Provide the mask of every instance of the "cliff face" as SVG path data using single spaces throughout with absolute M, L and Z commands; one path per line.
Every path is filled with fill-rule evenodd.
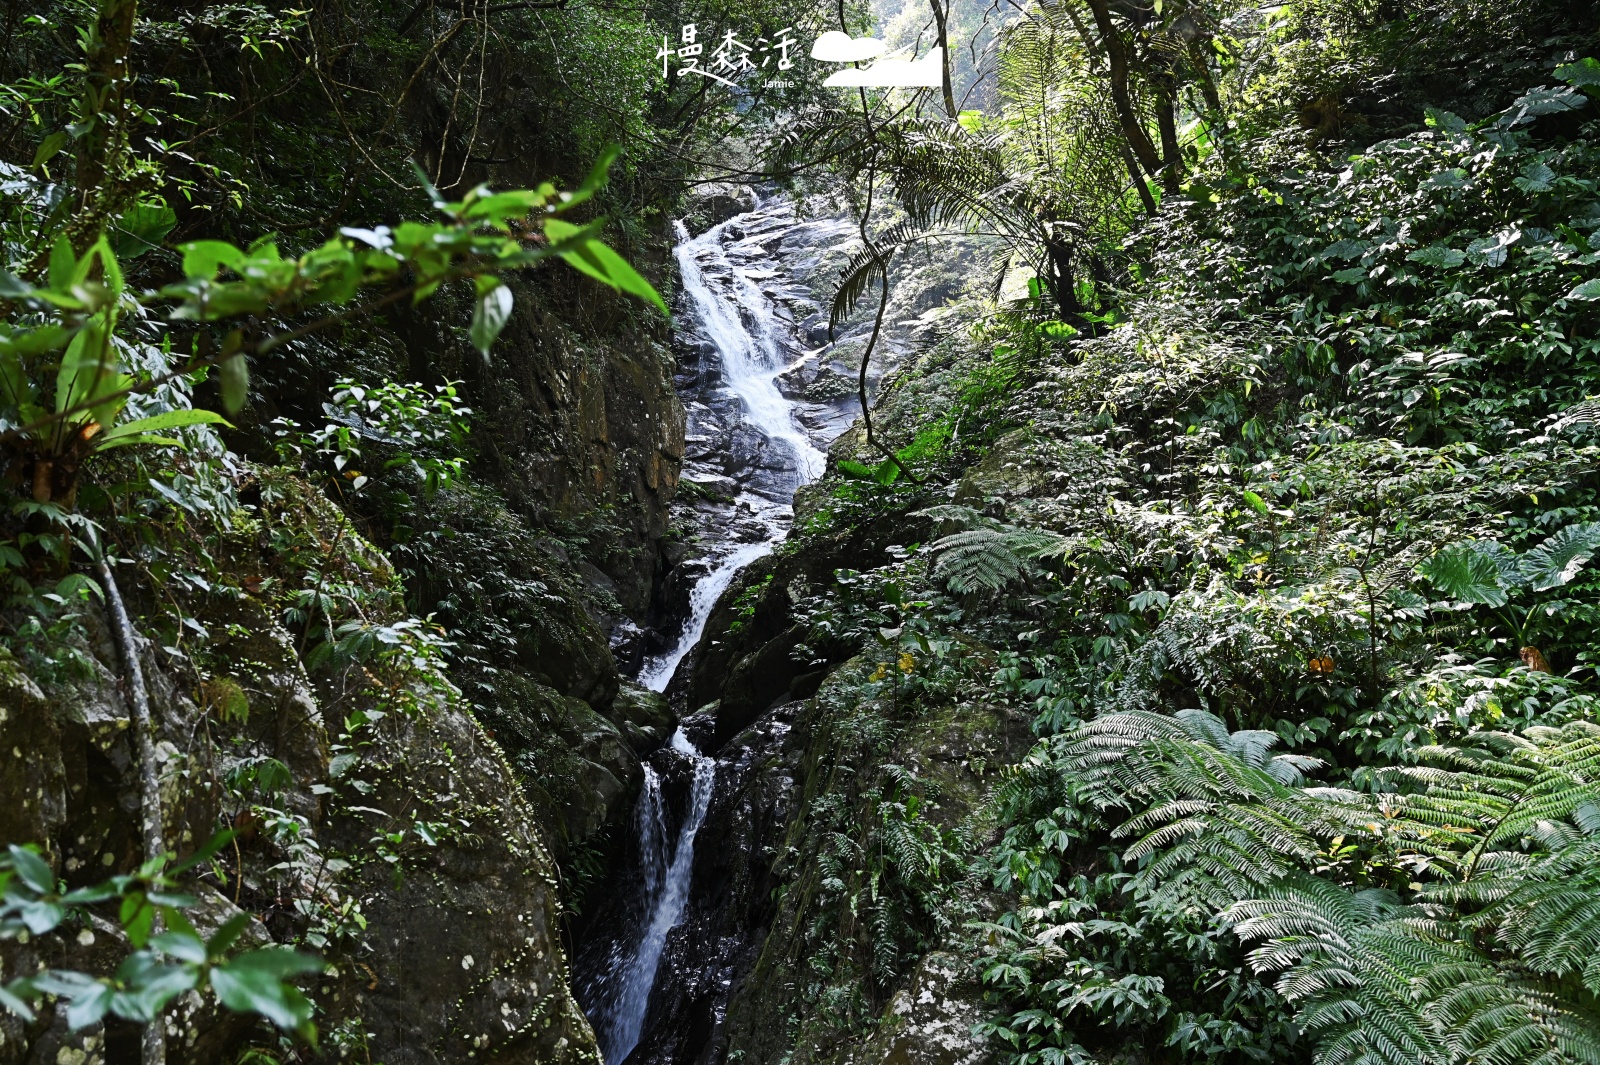
M 402 336 L 421 379 L 461 378 L 474 412 L 475 474 L 502 492 L 509 506 L 534 525 L 570 533 L 579 525 L 588 539 L 584 580 L 613 596 L 612 620 L 645 618 L 659 564 L 656 544 L 668 528 L 668 509 L 684 457 L 684 414 L 673 387 L 674 362 L 664 324 L 648 312 L 582 278 L 548 273 L 514 282 L 516 308 L 488 363 L 462 342 L 448 315 L 403 324 Z
M 117 576 L 142 642 L 161 750 L 166 842 L 181 858 L 226 827 L 238 833 L 194 888 L 201 931 L 250 913 L 244 944 L 284 943 L 326 959 L 327 974 L 302 983 L 316 1004 L 321 1050 L 278 1048 L 275 1032 L 244 1014 L 202 1012 L 198 996 L 172 1008 L 171 1061 L 211 1065 L 255 1046 L 295 1061 L 571 1062 L 597 1059 L 593 1032 L 570 996 L 562 939 L 609 855 L 640 781 L 639 759 L 671 734 L 666 704 L 622 677 L 642 657 L 685 440 L 665 321 L 589 279 L 550 270 L 505 278 L 516 306 L 487 361 L 467 336 L 473 300 L 467 283 L 314 333 L 251 365 L 251 397 L 224 438 L 146 461 L 124 450 L 96 469 L 96 486 L 136 485 L 93 516 L 123 536 Z M 337 79 L 383 105 L 327 110 L 326 87 L 306 84 L 304 55 L 237 60 L 238 47 L 205 34 L 166 38 L 188 7 L 145 4 L 130 66 L 137 73 L 179 65 L 216 44 L 229 58 L 183 75 L 190 98 L 222 98 L 253 78 L 262 140 L 225 115 L 205 165 L 249 158 L 252 181 L 211 216 L 168 190 L 180 216 L 169 243 L 216 236 L 243 246 L 276 225 L 285 253 L 296 255 L 342 225 L 374 226 L 430 213 L 417 188 L 327 156 L 329 142 L 395 174 L 416 156 L 453 199 L 479 183 L 532 188 L 562 172 L 572 188 L 614 132 L 551 105 L 552 59 L 507 33 L 479 50 L 494 91 L 482 113 L 502 121 L 490 151 L 468 137 L 443 83 L 458 60 L 432 10 L 340 12 Z M 81 588 L 30 638 L 12 639 L 34 607 L 0 603 L 0 631 L 16 657 L 0 657 L 0 843 L 36 843 L 59 876 L 76 888 L 139 866 L 139 793 L 126 686 L 99 600 Z M 383 482 L 361 494 L 319 455 L 284 465 L 276 416 L 313 432 L 341 417 L 327 402 L 343 378 L 364 384 L 456 382 L 471 415 L 463 479 L 435 497 Z M 0 1065 L 135 1060 L 138 1031 L 120 1021 L 68 1033 L 64 1012 L 48 1006 L 31 1024 L 0 1010 Z M 133 949 L 111 914 L 80 928 L 3 947 L 0 980 L 44 966 L 107 974 Z M 606 237 L 665 291 L 666 233 L 636 232 L 630 248 L 612 226 Z M 128 266 L 136 283 L 159 287 L 179 269 L 166 248 Z M 59 58 L 50 42 L 30 37 L 25 65 L 49 70 Z M 393 442 L 364 437 L 361 465 L 376 476 Z M 42 559 L 26 577 L 47 590 L 72 564 Z M 200 386 L 195 405 L 218 407 L 214 384 Z M 406 35 L 437 32 L 430 45 L 410 53 Z M 612 215 L 644 213 L 621 192 Z M 23 526 L 6 516 L 0 543 Z
M 866 655 L 837 665 L 818 690 L 819 673 L 769 681 L 787 692 L 740 727 L 747 713 L 715 702 L 684 721 L 685 731 L 718 759 L 715 789 L 697 839 L 690 895 L 681 923 L 670 933 L 650 1001 L 648 1031 L 629 1060 L 650 1063 L 700 1062 L 978 1065 L 995 1060 L 998 1047 L 972 1033 L 989 1012 L 971 960 L 980 952 L 966 923 L 994 917 L 998 903 L 961 875 L 961 865 L 989 833 L 985 801 L 1002 767 L 1020 758 L 1032 740 L 1026 718 L 1009 707 L 950 699 L 908 701 L 899 685 L 886 682 L 884 664 Z M 795 644 L 790 624 L 768 617 L 771 637 L 750 636 L 757 649 L 733 654 L 737 662 L 785 660 Z M 670 809 L 683 808 L 689 783 L 681 765 L 658 760 Z M 797 582 L 794 569 L 827 562 L 831 551 L 802 549 L 769 567 Z M 610 944 L 598 940 L 577 961 L 578 974 L 597 972 Z M 747 627 L 709 629 L 708 644 L 739 645 Z M 749 668 L 729 674 L 723 691 L 746 700 Z M 625 899 L 602 911 L 602 921 L 628 928 Z M 970 647 L 976 669 L 993 668 L 993 653 Z M 695 679 L 707 684 L 704 664 Z
M 652 594 L 660 571 L 684 444 L 684 415 L 672 385 L 672 357 L 662 344 L 662 325 L 583 281 L 545 274 L 517 286 L 517 308 L 488 365 L 473 351 L 463 352 L 441 320 L 410 324 L 407 343 L 429 345 L 438 375 L 464 379 L 463 393 L 473 409 L 474 484 L 435 500 L 421 517 L 436 534 L 426 549 L 412 552 L 411 596 L 419 612 L 432 613 L 456 635 L 454 677 L 513 764 L 559 860 L 614 844 L 606 831 L 628 807 L 639 782 L 638 758 L 663 742 L 670 732 L 664 706 L 622 678 L 645 655 Z
M 143 661 L 152 692 L 167 818 L 163 835 L 182 854 L 228 824 L 239 834 L 199 883 L 198 926 L 214 928 L 242 909 L 255 915 L 246 940 L 292 942 L 318 950 L 330 968 L 312 987 L 327 1050 L 361 1046 L 374 1060 L 417 1064 L 448 1061 L 569 1062 L 596 1060 L 592 1034 L 569 994 L 558 928 L 558 878 L 534 810 L 521 798 L 518 777 L 463 703 L 435 651 L 402 635 L 386 653 L 358 662 L 308 668 L 265 588 L 304 581 L 308 564 L 367 600 L 370 622 L 404 633 L 399 586 L 386 561 L 323 498 L 292 478 L 263 474 L 259 512 L 236 523 L 224 546 L 231 568 L 249 579 L 184 596 L 185 613 L 219 636 L 206 650 L 206 677 L 198 686 L 180 648 L 144 640 Z M 6 838 L 41 842 L 59 876 L 78 887 L 138 863 L 137 774 L 118 662 L 98 609 L 89 608 L 74 674 L 36 683 L 10 656 L 0 660 L 0 738 L 15 755 L 0 761 L 0 794 L 7 796 Z M 66 1033 L 63 1016 L 48 1008 L 29 1026 L 7 1015 L 0 1062 L 121 1060 L 137 1036 L 118 1024 Z M 91 927 L 7 945 L 3 960 L 7 975 L 44 965 L 102 971 L 129 949 L 119 926 L 97 919 Z M 171 1047 L 171 1060 L 199 1064 L 220 1061 L 252 1027 L 243 1015 L 200 1016 L 196 998 L 173 1012 L 189 1033 Z M 153 631 L 161 624 L 158 606 L 128 579 L 135 612 Z

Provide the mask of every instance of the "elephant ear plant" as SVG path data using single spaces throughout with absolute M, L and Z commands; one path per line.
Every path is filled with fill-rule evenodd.
M 1537 631 L 1543 619 L 1557 618 L 1563 611 L 1563 602 L 1537 596 L 1569 584 L 1600 549 L 1600 523 L 1583 523 L 1566 527 L 1521 554 L 1495 541 L 1471 541 L 1453 545 L 1437 553 L 1419 570 L 1439 593 L 1463 607 L 1487 607 L 1515 642 L 1524 664 L 1537 671 L 1550 672 L 1544 656 L 1536 644 Z

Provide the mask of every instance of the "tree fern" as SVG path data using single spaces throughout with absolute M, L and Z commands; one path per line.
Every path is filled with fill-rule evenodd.
M 1417 906 L 1401 906 L 1389 891 L 1350 892 L 1324 880 L 1296 873 L 1255 898 L 1235 904 L 1225 914 L 1243 940 L 1264 942 L 1249 955 L 1257 971 L 1282 971 L 1276 989 L 1300 1008 L 1299 1021 L 1318 1041 L 1318 1065 L 1484 1062 L 1600 1062 L 1600 1034 L 1590 1019 L 1553 992 L 1522 979 L 1473 947 L 1458 925 Z
M 1387 770 L 1389 778 L 1422 786 L 1419 791 L 1395 797 L 1388 808 L 1412 848 L 1432 860 L 1446 864 L 1463 879 L 1472 879 L 1485 856 L 1498 851 L 1520 851 L 1526 842 L 1548 834 L 1564 822 L 1576 827 L 1580 810 L 1587 824 L 1591 810 L 1600 809 L 1600 726 L 1580 721 L 1559 728 L 1533 727 L 1521 733 L 1479 733 L 1469 745 L 1422 747 L 1416 754 L 1424 764 Z
M 1127 812 L 1111 836 L 1130 841 L 1123 858 L 1139 868 L 1132 885 L 1164 906 L 1218 910 L 1244 941 L 1256 943 L 1249 960 L 1258 972 L 1278 972 L 1277 990 L 1299 1008 L 1299 1024 L 1317 1040 L 1318 1063 L 1600 1062 L 1600 1036 L 1591 1002 L 1578 1002 L 1561 981 L 1575 975 L 1592 994 L 1600 981 L 1600 726 L 1585 722 L 1474 736 L 1460 745 L 1422 748 L 1417 765 L 1391 768 L 1381 775 L 1399 790 L 1376 796 L 1300 785 L 1316 761 L 1273 753 L 1275 735 L 1229 729 L 1213 715 L 1191 709 L 1172 716 L 1139 711 L 1106 715 L 1056 739 L 1056 767 L 1102 810 Z M 1436 878 L 1406 904 L 1386 889 L 1355 890 L 1315 875 L 1332 840 L 1361 839 L 1416 876 Z

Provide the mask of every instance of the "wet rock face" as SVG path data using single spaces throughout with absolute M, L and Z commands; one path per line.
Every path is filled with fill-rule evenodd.
M 592 1035 L 569 993 L 557 928 L 559 884 L 530 810 L 517 800 L 514 779 L 502 757 L 469 714 L 444 702 L 420 720 L 399 720 L 383 737 L 381 783 L 373 805 L 396 809 L 419 798 L 462 818 L 466 823 L 396 884 L 373 877 L 365 882 L 372 983 L 355 991 L 354 1004 L 373 1038 L 373 1053 L 393 1065 L 433 1065 L 471 1060 L 526 1063 L 595 1061 Z M 343 850 L 361 846 L 371 828 L 362 818 L 339 818 L 329 827 L 329 842 Z
M 746 329 L 777 344 L 784 369 L 776 378 L 777 391 L 790 403 L 797 427 L 814 448 L 825 449 L 845 434 L 859 415 L 858 374 L 875 307 L 861 306 L 829 332 L 829 308 L 839 275 L 861 241 L 851 216 L 819 198 L 800 204 L 769 194 L 758 207 L 722 222 L 702 239 L 715 240 L 721 254 L 696 256 L 708 288 L 732 295 Z M 691 313 L 679 313 L 677 386 L 687 412 L 682 487 L 674 507 L 674 523 L 695 533 L 681 548 L 664 554 L 665 570 L 654 605 L 654 653 L 674 643 L 681 632 L 694 584 L 743 547 L 784 533 L 791 523 L 797 490 L 804 495 L 792 447 L 753 426 L 748 402 L 730 387 L 726 353 L 720 350 L 716 326 Z M 760 648 L 784 632 L 758 623 L 729 645 L 725 634 L 755 606 L 758 620 L 772 615 L 766 604 L 785 589 L 763 589 L 757 603 L 739 597 L 770 572 L 755 564 L 724 594 L 696 655 L 707 667 L 682 670 L 670 691 L 680 712 L 691 713 L 713 699 L 722 699 L 729 720 L 716 731 L 719 743 L 739 731 L 786 691 L 794 670 L 783 647 Z M 926 313 L 942 299 L 939 277 L 960 275 L 960 259 L 932 264 L 910 255 L 891 279 L 890 310 L 866 376 L 869 395 L 875 393 L 882 376 L 938 331 Z M 851 565 L 847 551 L 837 551 L 838 565 Z M 784 645 L 791 648 L 799 637 L 789 634 Z
M 854 1065 L 982 1065 L 995 1059 L 998 1048 L 988 1040 L 973 1035 L 973 1026 L 988 1016 L 980 989 L 964 959 L 946 952 L 934 952 L 923 957 L 912 974 L 907 987 L 894 996 L 876 1033 L 853 1059 Z
M 396 315 L 393 325 L 410 356 L 410 365 L 394 372 L 415 379 L 458 379 L 472 412 L 473 476 L 501 491 L 514 514 L 535 528 L 555 527 L 581 536 L 624 616 L 644 619 L 657 573 L 656 543 L 664 534 L 683 455 L 684 413 L 673 388 L 674 360 L 665 323 L 656 312 L 569 272 L 547 271 L 505 279 L 515 292 L 515 310 L 495 346 L 491 365 L 461 341 L 458 319 L 448 301 Z M 660 281 L 663 264 L 657 249 L 645 247 L 632 257 L 644 272 Z
M 774 701 L 811 696 L 822 679 L 817 667 L 796 659 L 792 652 L 805 635 L 795 622 L 794 607 L 811 589 L 824 587 L 838 567 L 860 568 L 864 560 L 881 559 L 887 546 L 926 540 L 932 526 L 925 519 L 891 515 L 835 541 L 808 541 L 804 550 L 760 559 L 744 570 L 710 615 L 701 644 L 691 653 L 670 691 L 685 707 L 701 708 L 717 703 L 708 751 L 745 728 Z M 842 648 L 813 647 L 813 651 L 841 662 L 852 651 Z
M 501 676 L 495 704 L 480 711 L 485 724 L 522 780 L 550 842 L 560 859 L 601 829 L 630 803 L 641 779 L 637 752 L 617 724 L 587 703 L 516 675 Z
M 977 809 L 994 780 L 993 769 L 1016 760 L 1032 740 L 1026 719 L 1009 709 L 976 705 L 918 706 L 913 714 L 898 717 L 890 701 L 864 684 L 875 663 L 858 657 L 837 669 L 797 719 L 796 735 L 803 752 L 797 779 L 800 795 L 769 873 L 774 913 L 752 967 L 734 981 L 724 1017 L 727 1045 L 744 1065 L 923 1065 L 978 1065 L 992 1060 L 997 1049 L 971 1036 L 971 1024 L 983 1016 L 982 990 L 964 959 L 972 949 L 961 941 L 964 916 L 984 917 L 992 908 L 966 884 L 945 900 L 956 919 L 952 930 L 901 955 L 893 973 L 885 974 L 878 960 L 878 932 L 867 916 L 850 921 L 824 878 L 837 875 L 849 883 L 847 891 L 868 891 L 864 873 L 847 859 L 833 874 L 821 871 L 834 833 L 844 833 L 871 853 L 884 784 L 883 765 L 902 766 L 934 795 L 923 815 L 944 828 L 954 828 Z M 877 739 L 865 744 L 848 742 L 864 716 L 874 717 Z M 890 940 L 891 957 L 909 945 Z M 854 999 L 853 1010 L 829 1004 Z M 885 871 L 882 890 L 893 890 Z
M 782 410 L 753 410 L 738 377 L 737 357 L 722 349 L 728 324 L 705 320 L 688 296 L 679 317 L 677 388 L 687 414 L 681 485 L 673 515 L 675 525 L 695 532 L 680 549 L 664 551 L 665 574 L 657 587 L 649 652 L 657 654 L 676 643 L 690 609 L 690 591 L 701 578 L 744 548 L 770 541 L 788 529 L 791 499 L 800 482 L 821 470 L 802 471 L 813 459 L 797 454 L 797 439 L 818 450 L 849 422 L 849 403 L 843 392 L 819 399 L 808 394 L 808 383 L 830 362 L 823 348 L 812 348 L 801 323 L 822 314 L 821 291 L 809 284 L 809 265 L 847 237 L 848 226 L 836 213 L 808 221 L 801 219 L 791 201 L 769 195 L 758 204 L 756 193 L 745 190 L 737 204 L 714 196 L 691 207 L 684 230 L 714 245 L 693 254 L 707 291 L 726 299 L 762 360 L 777 360 L 767 370 L 777 376 L 773 402 L 789 401 Z
M 805 551 L 760 558 L 789 529 L 795 491 L 815 470 L 810 460 L 858 416 L 857 374 L 867 326 L 858 316 L 830 334 L 826 302 L 858 235 L 846 217 L 815 203 L 810 217 L 777 197 L 754 204 L 726 189 L 714 191 L 691 210 L 684 229 L 695 240 L 679 249 L 684 305 L 679 311 L 677 386 L 688 415 L 674 525 L 684 536 L 664 542 L 651 624 L 643 636 L 649 681 L 668 679 L 649 658 L 677 648 L 688 618 L 707 621 L 705 635 L 666 689 L 685 735 L 700 751 L 717 754 L 717 781 L 696 841 L 688 908 L 666 941 L 640 1041 L 627 1059 L 630 1065 L 722 1062 L 757 1052 L 752 1025 L 775 1047 L 787 1029 L 786 1013 L 751 1006 L 753 982 L 779 978 L 791 989 L 806 979 L 797 969 L 762 973 L 757 964 L 770 935 L 792 938 L 793 925 L 775 901 L 792 872 L 774 865 L 788 835 L 803 826 L 799 786 L 802 758 L 818 756 L 795 724 L 799 702 L 821 686 L 827 670 L 794 660 L 803 633 L 794 606 L 841 566 L 858 566 L 890 545 L 925 538 L 925 530 L 899 516 L 833 543 L 809 543 Z M 609 976 L 640 932 L 642 863 L 631 854 L 614 877 L 620 888 L 590 923 L 576 965 L 580 998 L 601 1022 L 615 982 Z M 922 293 L 896 279 L 891 320 L 868 372 L 868 390 L 927 332 L 927 323 L 907 323 Z M 654 759 L 667 835 L 683 823 L 691 804 L 691 772 L 665 751 Z M 707 618 L 707 590 L 726 588 Z M 734 580 L 733 569 L 757 558 Z M 848 649 L 826 649 L 842 661 Z
M 67 817 L 66 775 L 61 756 L 60 728 L 43 694 L 4 648 L 0 648 L 0 794 L 8 800 L 0 804 L 0 841 L 15 842 L 46 839 Z
M 611 507 L 601 568 L 615 583 L 621 607 L 636 618 L 645 616 L 655 575 L 655 543 L 667 530 L 667 508 L 678 478 L 684 447 L 684 415 L 672 387 L 672 356 L 660 343 L 636 332 L 617 331 L 605 336 L 582 337 L 547 307 L 569 293 L 524 300 L 520 291 L 517 309 L 496 349 L 496 361 L 505 367 L 472 398 L 484 406 L 481 439 L 492 439 L 494 478 L 513 500 L 539 518 L 581 522 Z M 583 303 L 622 298 L 583 291 Z M 621 305 L 610 310 L 635 318 L 641 312 Z
M 700 186 L 688 206 L 683 221 L 691 236 L 698 235 L 718 224 L 755 209 L 758 203 L 757 193 L 749 186 L 726 183 L 714 183 Z

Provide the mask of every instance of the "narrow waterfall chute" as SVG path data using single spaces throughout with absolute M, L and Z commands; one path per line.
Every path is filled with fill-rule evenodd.
M 688 312 L 717 352 L 723 386 L 737 396 L 743 420 L 785 451 L 787 460 L 776 500 L 758 491 L 741 491 L 739 502 L 749 507 L 768 535 L 758 543 L 738 545 L 717 560 L 691 591 L 689 616 L 674 647 L 644 663 L 638 682 L 655 691 L 664 691 L 689 650 L 700 640 L 714 605 L 742 568 L 771 550 L 787 532 L 793 491 L 821 475 L 826 459 L 795 420 L 795 405 L 778 389 L 777 378 L 789 369 L 779 337 L 780 328 L 775 307 L 754 281 L 733 262 L 724 243 L 726 229 L 742 215 L 691 239 L 681 222 L 676 224 L 680 242 L 674 249 Z
M 680 636 L 668 650 L 644 662 L 638 681 L 654 691 L 665 691 L 684 660 L 703 637 L 713 609 L 744 567 L 772 550 L 789 531 L 795 489 L 821 475 L 826 461 L 796 417 L 796 406 L 779 387 L 779 377 L 789 371 L 788 352 L 798 350 L 791 324 L 752 276 L 767 277 L 762 249 L 744 235 L 753 227 L 780 228 L 794 211 L 786 202 L 774 200 L 691 239 L 679 223 L 680 321 L 703 353 L 695 393 L 684 393 L 692 425 L 697 417 L 728 441 L 725 453 L 712 453 L 726 467 L 715 472 L 738 489 L 711 517 L 702 513 L 700 565 L 705 568 L 688 592 L 688 610 Z M 716 760 L 697 750 L 681 728 L 646 767 L 635 816 L 638 879 L 617 911 L 625 915 L 581 985 L 588 1013 L 597 1033 L 607 1065 L 650 1060 L 651 999 L 659 984 L 671 979 L 668 943 L 690 900 L 696 838 L 711 806 L 717 771 Z
M 670 748 L 689 759 L 693 774 L 688 808 L 669 854 L 666 847 L 664 807 L 659 776 L 653 767 L 646 766 L 646 785 L 641 795 L 637 820 L 641 838 L 641 861 L 647 906 L 644 926 L 630 956 L 619 958 L 618 978 L 599 1033 L 606 1063 L 621 1065 L 639 1042 L 668 933 L 681 919 L 691 879 L 695 840 L 709 806 L 716 773 L 715 760 L 699 752 L 679 728 L 672 737 Z

